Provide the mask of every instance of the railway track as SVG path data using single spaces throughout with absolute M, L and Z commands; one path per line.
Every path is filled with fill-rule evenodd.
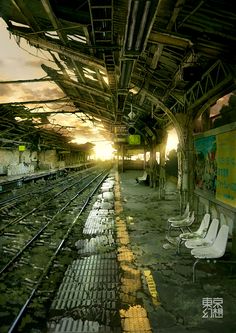
M 0 332 L 18 332 L 19 326 L 26 317 L 27 310 L 33 298 L 40 294 L 40 287 L 47 279 L 50 272 L 54 266 L 59 267 L 60 271 L 67 268 L 65 264 L 60 263 L 60 259 L 58 255 L 62 250 L 80 216 L 83 212 L 96 191 L 105 178 L 104 172 L 93 172 L 73 182 L 55 193 L 55 188 L 53 188 L 53 196 L 50 190 L 50 196 L 45 199 L 41 202 L 37 202 L 37 207 L 31 207 L 31 210 L 16 219 L 9 221 L 0 229 L 2 233 L 0 239 L 1 245 L 0 288 L 0 311 L 2 318 L 0 318 Z M 43 292 L 44 297 L 48 303 L 55 286 L 52 287 L 47 293 Z
M 19 188 L 17 191 L 18 194 L 9 195 L 5 198 L 0 200 L 0 217 L 2 212 L 6 211 L 15 207 L 15 204 L 23 203 L 27 201 L 30 195 L 31 199 L 35 197 L 39 196 L 59 187 L 67 187 L 70 182 L 75 181 L 75 177 L 79 179 L 88 174 L 96 170 L 96 167 L 91 167 L 91 168 L 76 172 L 71 175 L 69 174 L 60 178 L 44 180 L 40 179 L 35 183 L 33 183 L 33 192 L 32 190 L 32 186 L 28 184 L 28 191 L 25 191 L 25 189 Z

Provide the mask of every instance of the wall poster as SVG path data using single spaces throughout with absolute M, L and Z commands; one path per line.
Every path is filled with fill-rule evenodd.
M 214 135 L 197 138 L 194 139 L 195 159 L 195 188 L 206 191 L 210 194 L 214 195 L 216 199 L 235 208 L 236 206 L 236 130 Z
M 231 206 L 236 207 L 236 130 L 225 133 L 219 134 L 217 136 L 217 152 L 216 156 L 217 162 L 217 178 L 216 195 L 216 199 L 217 199 Z
M 195 187 L 198 189 L 205 190 L 215 195 L 216 189 L 216 177 L 217 173 L 216 152 L 216 139 L 215 134 L 211 136 L 203 137 L 195 139 L 194 143 L 195 153 Z

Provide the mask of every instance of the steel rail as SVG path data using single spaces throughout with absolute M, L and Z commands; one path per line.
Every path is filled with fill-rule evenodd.
M 21 221 L 28 216 L 39 210 L 49 202 L 53 199 L 56 198 L 63 193 L 72 187 L 89 177 L 91 175 L 87 175 L 79 179 L 79 181 L 77 181 L 70 185 L 66 187 L 53 196 L 37 206 L 37 208 L 33 208 L 33 209 L 22 216 L 12 221 L 11 221 L 1 228 L 0 229 L 0 235 L 3 234 L 4 230 L 8 227 L 16 223 Z M 53 189 L 56 187 L 52 188 Z M 45 193 L 47 192 L 42 192 Z
M 85 202 L 76 216 L 65 234 L 65 236 L 55 251 L 48 264 L 44 270 L 34 289 L 32 291 L 29 297 L 24 304 L 18 314 L 8 331 L 8 333 L 14 333 L 18 326 L 26 310 L 44 279 L 48 272 L 55 258 L 61 249 L 71 232 L 74 226 L 78 219 L 85 209 L 89 203 L 94 194 L 105 179 L 107 177 L 108 173 L 108 171 L 105 176 L 102 179 L 91 192 L 88 196 Z
M 28 192 L 26 193 L 13 196 L 4 200 L 1 200 L 0 203 L 0 211 L 5 208 L 6 208 L 8 203 L 14 203 L 16 200 L 18 203 L 17 199 L 31 195 L 40 194 L 42 192 L 47 193 L 45 192 L 49 191 L 59 185 L 65 183 L 63 182 L 67 181 L 71 179 L 66 178 L 66 180 L 64 179 L 61 181 L 60 181 L 55 184 L 48 186 L 44 192 L 42 188 L 36 191 L 32 192 Z
M 37 239 L 48 226 L 57 216 L 57 215 L 65 210 L 71 203 L 73 201 L 85 190 L 98 178 L 104 173 L 102 172 L 94 178 L 81 189 L 68 201 L 67 202 L 62 208 L 57 211 L 43 227 L 39 229 L 36 233 L 15 255 L 5 266 L 0 269 L 0 275 L 1 275 L 6 272 L 11 265 L 19 258 L 21 257 L 21 256 L 28 247 Z M 88 176 L 84 177 L 87 178 L 87 177 Z M 71 187 L 70 185 L 69 189 Z
M 7 205 L 4 206 L 4 204 L 7 204 L 15 201 L 19 198 L 23 198 L 22 197 L 34 194 L 38 194 L 42 192 L 43 189 L 39 189 L 38 191 L 30 192 L 18 195 L 16 195 L 6 199 L 0 201 L 0 211 L 5 208 L 6 208 Z M 46 191 L 49 191 L 57 186 L 62 184 L 68 181 L 73 180 L 74 176 L 69 175 L 62 179 L 61 179 L 52 185 L 49 185 L 44 193 L 46 193 Z M 82 173 L 83 172 L 92 171 L 96 169 L 94 166 L 90 168 L 77 171 L 76 174 L 81 175 Z M 40 179 L 46 176 L 45 175 L 39 178 Z M 50 173 L 49 176 L 51 175 Z M 23 179 L 24 181 L 24 176 Z M 34 180 L 33 178 L 32 181 Z
M 52 185 L 48 185 L 50 186 L 46 187 L 46 190 L 42 189 L 42 188 L 38 190 L 33 192 L 29 192 L 22 194 L 13 196 L 4 200 L 1 200 L 0 202 L 0 206 L 4 206 L 2 207 L 0 207 L 0 211 L 1 210 L 5 208 L 4 204 L 7 204 L 12 202 L 17 201 L 18 198 L 21 198 L 30 195 L 39 194 L 42 192 L 47 193 L 45 192 L 49 191 L 57 186 L 58 186 L 68 181 L 73 180 L 74 176 L 69 176 L 62 180 L 60 179 L 55 185 L 55 183 Z M 81 171 L 78 171 L 78 175 L 79 173 Z

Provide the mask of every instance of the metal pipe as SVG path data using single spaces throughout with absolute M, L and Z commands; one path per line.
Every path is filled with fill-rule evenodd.
M 15 84 L 26 83 L 30 83 L 46 81 L 55 81 L 51 78 L 42 78 L 38 79 L 28 79 L 18 80 L 4 81 L 0 81 L 0 84 Z
M 125 72 L 124 80 L 122 88 L 126 89 L 127 87 L 128 89 L 128 85 L 130 80 L 133 67 L 134 62 L 132 61 L 134 60 L 129 60 L 131 61 L 127 61 L 126 65 Z
M 135 46 L 135 50 L 138 51 L 140 47 L 146 24 L 147 18 L 149 11 L 151 3 L 151 1 L 147 1 L 145 5 L 144 14 L 143 14 L 140 27 L 136 42 Z
M 135 28 L 137 13 L 138 9 L 139 1 L 136 0 L 135 2 L 134 0 L 134 4 L 132 12 L 131 21 L 129 32 L 127 44 L 127 50 L 131 50 L 133 41 L 134 30 Z
M 196 260 L 193 265 L 192 269 L 193 275 L 193 283 L 195 283 L 196 279 L 195 268 L 197 264 L 200 260 L 200 258 L 196 259 Z
M 132 0 L 129 0 L 128 7 L 127 17 L 126 21 L 125 30 L 123 49 L 124 50 L 127 43 L 128 37 L 129 23 L 128 25 L 130 14 L 131 14 Z
M 124 81 L 126 69 L 126 61 L 123 61 L 122 64 L 121 73 L 120 84 L 120 88 L 123 88 L 124 84 Z

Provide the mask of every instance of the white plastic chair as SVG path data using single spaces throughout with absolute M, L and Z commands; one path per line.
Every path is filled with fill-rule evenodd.
M 143 175 L 141 177 L 137 177 L 138 182 L 145 181 L 147 180 L 147 177 L 148 175 L 146 171 L 144 171 Z
M 184 241 L 191 240 L 203 239 L 206 236 L 210 221 L 210 214 L 206 213 L 203 218 L 201 223 L 199 227 L 196 231 L 192 232 L 183 233 L 179 235 L 179 239 L 177 247 L 177 254 L 181 253 L 180 252 L 180 248 Z
M 184 229 L 186 229 L 190 232 L 192 232 L 190 228 L 195 219 L 195 215 L 194 210 L 193 212 L 188 214 L 188 216 L 184 219 L 177 221 L 175 221 L 169 224 L 168 233 L 168 238 L 170 235 L 170 233 L 172 229 L 176 229 L 174 230 L 180 229 L 181 233 L 184 233 Z
M 187 203 L 184 213 L 181 215 L 173 216 L 168 218 L 168 223 L 171 223 L 176 221 L 180 221 L 186 218 L 190 215 L 189 203 Z
M 185 246 L 188 248 L 205 247 L 207 247 L 211 245 L 215 240 L 217 233 L 219 225 L 219 220 L 214 218 L 212 221 L 205 237 L 200 239 L 196 239 L 188 240 L 185 242 Z
M 208 260 L 213 259 L 217 259 L 223 256 L 225 253 L 226 248 L 227 244 L 229 230 L 229 226 L 225 225 L 222 225 L 213 244 L 209 247 L 205 247 L 195 248 L 191 250 L 191 253 L 196 259 L 193 265 L 193 282 L 195 282 L 195 269 L 198 262 L 203 259 Z

